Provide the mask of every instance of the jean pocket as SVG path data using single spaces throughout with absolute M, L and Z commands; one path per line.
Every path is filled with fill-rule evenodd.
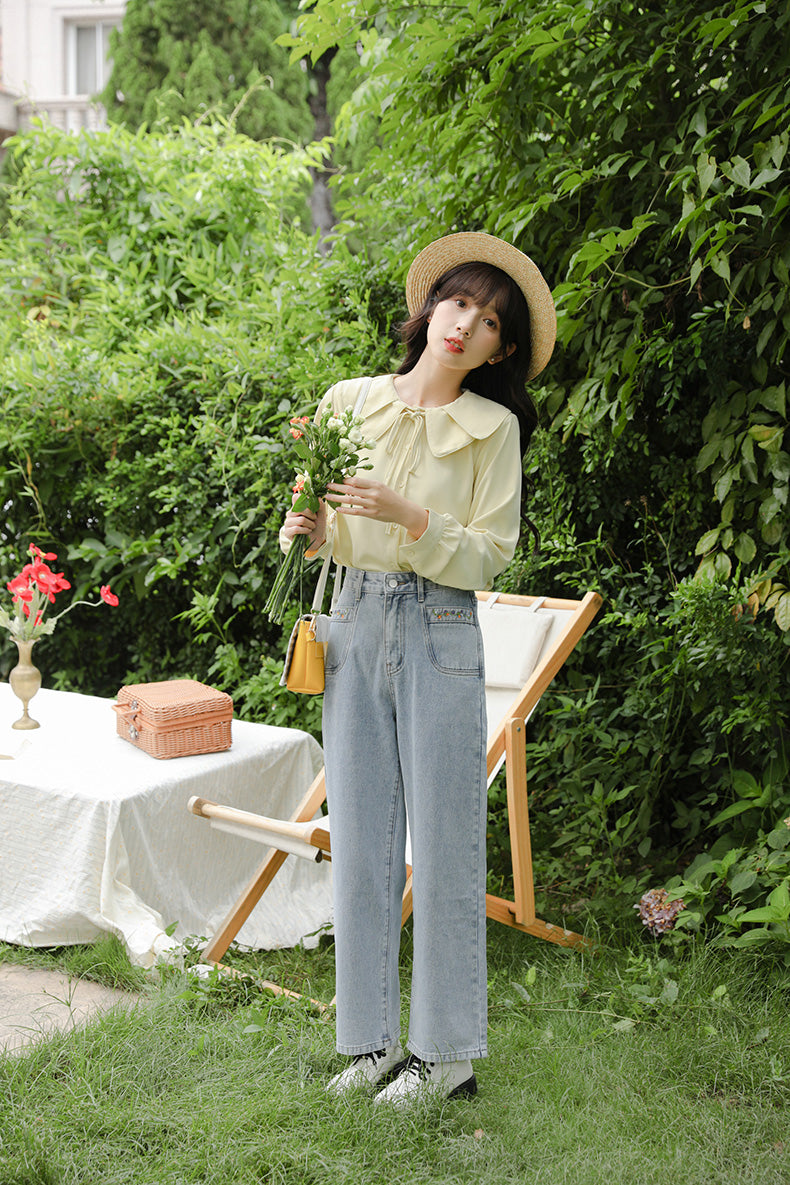
M 423 607 L 423 626 L 428 657 L 436 669 L 447 674 L 481 676 L 483 672 L 483 657 L 481 636 L 474 608 L 458 606 L 431 606 Z
M 325 655 L 325 674 L 334 674 L 340 670 L 347 658 L 354 630 L 357 610 L 357 604 L 335 608 L 332 612 Z

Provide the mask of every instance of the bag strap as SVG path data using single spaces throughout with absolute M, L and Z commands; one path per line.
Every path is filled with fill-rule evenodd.
M 323 561 L 311 607 L 311 612 L 315 614 L 320 612 L 324 597 L 328 574 L 332 558 L 330 552 Z
M 310 611 L 315 614 L 320 613 L 324 598 L 329 569 L 332 561 L 331 549 L 323 562 Z M 368 377 L 363 380 L 354 408 L 354 415 L 358 416 L 361 412 L 366 400 L 372 381 L 372 377 Z M 343 567 L 337 564 L 330 608 L 334 609 L 340 594 Z
M 361 386 L 354 408 L 354 415 L 359 416 L 365 403 L 372 381 L 372 377 L 366 377 Z

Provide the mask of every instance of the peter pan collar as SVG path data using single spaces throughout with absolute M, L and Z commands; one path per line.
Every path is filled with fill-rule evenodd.
M 364 433 L 367 439 L 378 440 L 388 431 L 399 417 L 404 416 L 410 419 L 424 418 L 427 443 L 433 455 L 438 458 L 448 455 L 466 446 L 473 440 L 482 440 L 490 437 L 511 413 L 505 407 L 466 389 L 451 404 L 429 408 L 412 408 L 403 402 L 398 395 L 391 375 L 382 376 L 383 381 L 373 384 L 367 398 L 364 411 L 365 420 Z

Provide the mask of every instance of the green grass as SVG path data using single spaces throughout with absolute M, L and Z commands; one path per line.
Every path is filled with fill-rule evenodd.
M 262 994 L 251 980 L 195 980 L 179 970 L 148 981 L 136 1010 L 104 1015 L 84 1029 L 43 1041 L 21 1057 L 0 1058 L 0 1185 L 251 1183 L 310 1185 L 326 1182 L 410 1182 L 578 1185 L 704 1185 L 746 1183 L 786 1185 L 790 1178 L 790 1136 L 785 1108 L 790 1094 L 790 1020 L 787 1007 L 788 972 L 764 956 L 657 948 L 649 939 L 583 955 L 547 945 L 492 923 L 489 927 L 491 1057 L 477 1064 L 478 1098 L 400 1112 L 375 1107 L 365 1094 L 339 1100 L 326 1095 L 323 1084 L 341 1062 L 334 1052 L 332 1017 L 305 1003 Z M 316 950 L 265 952 L 228 961 L 327 1001 L 332 995 L 333 949 L 325 939 Z M 88 967 L 102 966 L 119 983 L 118 949 L 106 944 L 99 959 L 93 947 L 35 955 L 40 964 L 78 958 Z M 409 930 L 405 935 L 404 990 L 408 987 Z

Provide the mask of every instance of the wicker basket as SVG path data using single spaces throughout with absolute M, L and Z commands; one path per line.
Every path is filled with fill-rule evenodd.
M 228 750 L 231 745 L 231 725 L 233 702 L 229 695 L 194 680 L 182 679 L 121 687 L 115 705 L 117 735 L 156 758 L 163 759 Z

